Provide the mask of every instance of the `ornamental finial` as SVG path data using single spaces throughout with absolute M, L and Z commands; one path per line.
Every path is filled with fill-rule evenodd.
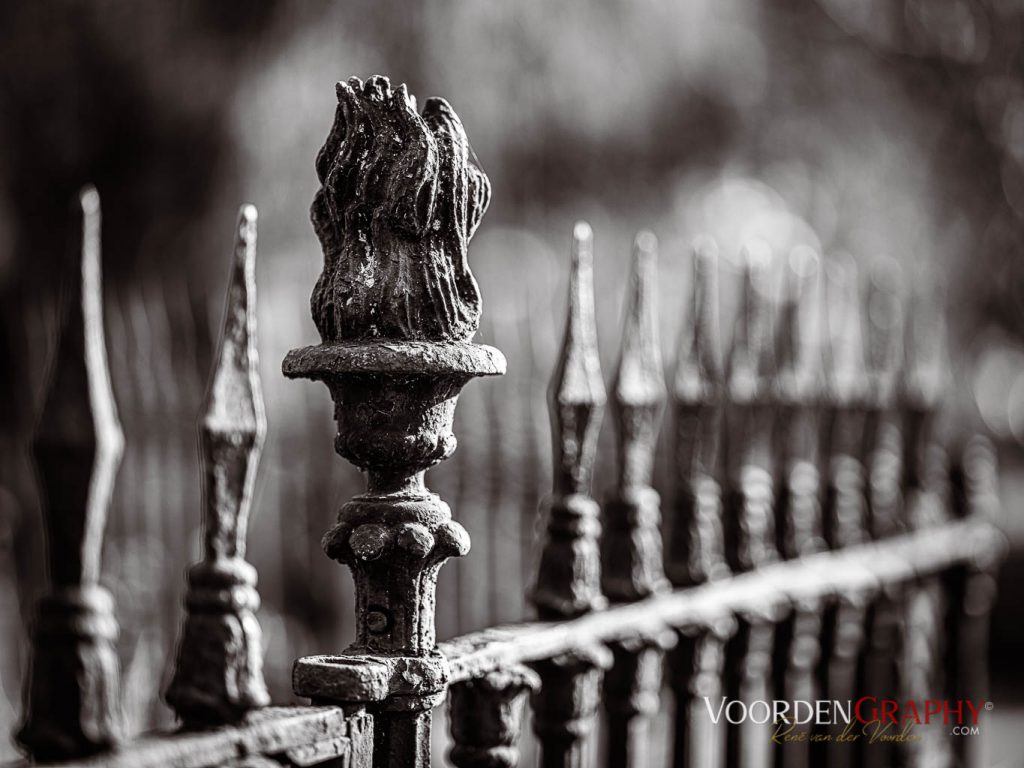
M 436 580 L 444 561 L 469 552 L 469 534 L 453 519 L 449 506 L 425 487 L 424 471 L 450 456 L 457 446 L 452 427 L 459 391 L 472 377 L 504 374 L 506 361 L 498 350 L 469 342 L 480 323 L 480 294 L 467 262 L 467 245 L 487 206 L 490 190 L 485 175 L 470 161 L 473 156 L 460 121 L 445 101 L 430 99 L 421 117 L 403 85 L 393 90 L 386 78 L 375 76 L 364 84 L 355 78 L 338 85 L 339 106 L 334 127 L 316 163 L 322 185 L 312 205 L 312 219 L 324 251 L 324 269 L 313 292 L 312 310 L 323 344 L 291 351 L 282 365 L 286 376 L 324 381 L 335 403 L 336 452 L 367 472 L 367 490 L 342 506 L 335 526 L 324 536 L 325 553 L 353 570 L 357 605 L 355 642 L 342 654 L 300 658 L 293 669 L 293 691 L 316 700 L 373 705 L 375 737 L 374 765 L 420 768 L 429 765 L 430 712 L 446 692 L 447 668 L 435 647 Z
M 445 99 L 428 98 L 421 116 L 404 84 L 393 89 L 387 77 L 373 76 L 364 83 L 355 77 L 337 84 L 338 105 L 335 122 L 315 164 L 321 185 L 310 213 L 324 252 L 324 267 L 311 298 L 313 317 L 324 342 L 380 339 L 403 340 L 469 341 L 477 330 L 481 308 L 479 289 L 467 262 L 468 244 L 489 204 L 490 188 L 486 175 L 479 169 L 460 119 Z

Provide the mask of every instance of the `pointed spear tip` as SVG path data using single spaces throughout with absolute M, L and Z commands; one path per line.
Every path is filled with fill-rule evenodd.
M 79 205 L 84 215 L 91 216 L 98 214 L 100 211 L 100 197 L 98 191 L 95 186 L 91 184 L 87 184 L 80 189 L 79 194 Z
M 905 290 L 904 270 L 901 264 L 892 256 L 881 254 L 872 259 L 867 270 L 868 293 L 883 293 L 893 295 L 899 295 Z
M 627 303 L 628 310 L 642 320 L 645 313 L 649 312 L 651 307 L 649 292 L 655 289 L 653 285 L 658 257 L 658 242 L 656 236 L 650 231 L 642 230 L 634 237 L 633 257 L 631 269 L 632 295 Z
M 636 235 L 634 239 L 634 256 L 637 261 L 656 261 L 658 253 L 658 240 L 654 233 L 648 230 L 641 230 Z
M 574 252 L 578 252 L 584 249 L 588 250 L 592 247 L 593 235 L 593 231 L 590 225 L 586 221 L 580 220 L 575 223 L 573 230 Z
M 573 271 L 577 271 L 582 267 L 590 267 L 593 259 L 593 230 L 587 222 L 581 220 L 575 223 L 573 228 L 571 258 Z
M 857 283 L 859 271 L 856 261 L 848 251 L 837 251 L 829 254 L 828 259 L 823 261 L 823 272 L 827 286 L 835 286 L 837 290 L 845 290 L 845 286 L 850 282 Z
M 791 250 L 786 265 L 790 284 L 800 291 L 818 277 L 821 260 L 817 250 L 809 246 L 799 245 Z
M 718 278 L 719 249 L 715 239 L 706 235 L 701 235 L 694 239 L 691 246 L 692 266 L 691 298 L 687 314 L 680 332 L 673 387 L 673 395 L 678 402 L 690 403 L 714 397 L 714 391 L 720 383 L 722 374 L 719 357 Z
M 664 398 L 665 387 L 661 361 L 656 302 L 656 275 L 657 241 L 654 235 L 646 230 L 636 234 L 626 305 L 626 312 L 619 361 L 615 375 L 614 398 L 618 407 L 653 405 L 661 402 Z
M 238 240 L 240 245 L 254 245 L 257 233 L 257 227 L 258 213 L 256 207 L 250 203 L 245 203 L 239 208 L 238 223 Z
M 604 404 L 605 394 L 597 346 L 593 290 L 592 263 L 592 230 L 586 222 L 576 222 L 573 230 L 572 261 L 570 272 L 566 330 L 551 388 L 557 402 L 590 402 Z
M 760 238 L 753 238 L 745 243 L 741 250 L 741 258 L 745 271 L 757 275 L 765 273 L 771 265 L 773 258 L 772 250 L 769 244 Z
M 719 254 L 719 249 L 716 241 L 712 237 L 705 235 L 700 235 L 693 241 L 692 248 L 694 273 L 702 278 L 713 275 L 717 269 Z

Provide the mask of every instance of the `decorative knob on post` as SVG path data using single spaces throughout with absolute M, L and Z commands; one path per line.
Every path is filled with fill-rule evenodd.
M 603 646 L 594 645 L 535 663 L 542 682 L 541 690 L 533 696 L 533 729 L 541 744 L 540 768 L 584 768 L 594 763 L 587 753 L 587 738 L 594 729 L 601 695 L 603 673 L 613 665 L 612 653 Z
M 262 672 L 261 629 L 254 613 L 259 605 L 255 570 L 245 559 L 246 533 L 258 463 L 267 428 L 259 376 L 256 342 L 256 209 L 248 204 L 240 209 L 219 352 L 205 401 L 200 431 L 201 457 L 205 475 L 204 558 L 189 570 L 186 603 L 187 614 L 179 646 L 174 676 L 165 697 L 183 721 L 190 725 L 212 725 L 236 721 L 251 709 L 270 703 Z
M 481 678 L 453 685 L 449 693 L 449 721 L 454 744 L 449 754 L 450 761 L 459 768 L 515 768 L 519 761 L 518 741 L 521 729 L 521 719 L 528 693 L 537 691 L 540 684 L 537 674 L 527 667 L 515 666 L 508 669 L 492 672 Z
M 63 288 L 61 325 L 48 389 L 33 448 L 40 475 L 48 549 L 49 591 L 40 601 L 32 639 L 32 656 L 25 721 L 16 737 L 37 760 L 46 761 L 80 757 L 112 747 L 120 737 L 119 676 L 115 642 L 118 631 L 111 594 L 99 584 L 103 532 L 114 483 L 124 444 L 110 381 L 103 326 L 100 251 L 100 203 L 97 191 L 89 186 L 82 190 L 73 212 L 73 242 Z
M 337 86 L 339 104 L 334 125 L 315 165 L 322 185 L 312 205 L 312 220 L 324 252 L 324 268 L 312 295 L 313 316 L 324 343 L 288 353 L 283 365 L 285 376 L 324 381 L 335 403 L 336 452 L 367 472 L 368 490 L 342 507 L 335 527 L 323 538 L 326 554 L 351 568 L 356 588 L 356 641 L 343 656 L 304 657 L 295 663 L 292 686 L 298 695 L 326 701 L 375 702 L 375 765 L 408 768 L 429 765 L 430 710 L 444 694 L 448 667 L 435 649 L 434 609 L 437 573 L 446 559 L 468 552 L 469 536 L 451 517 L 450 508 L 424 486 L 424 470 L 451 456 L 457 444 L 451 429 L 459 390 L 474 376 L 503 374 L 506 362 L 498 350 L 470 342 L 480 320 L 480 295 L 467 261 L 468 244 L 490 200 L 488 179 L 476 165 L 461 121 L 444 99 L 428 99 L 421 116 L 404 85 L 393 89 L 386 77 L 374 76 L 364 84 L 355 77 Z

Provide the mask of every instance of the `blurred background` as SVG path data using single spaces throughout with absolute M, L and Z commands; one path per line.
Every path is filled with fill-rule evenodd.
M 486 301 L 479 340 L 501 347 L 509 361 L 509 375 L 465 388 L 455 423 L 461 449 L 427 478 L 471 533 L 474 552 L 442 569 L 437 609 L 440 638 L 529 615 L 522 588 L 529 582 L 537 503 L 549 486 L 550 445 L 544 391 L 560 337 L 572 221 L 584 217 L 595 227 L 598 322 L 605 373 L 613 371 L 631 238 L 638 228 L 651 228 L 660 238 L 662 342 L 670 364 L 688 293 L 690 241 L 700 233 L 714 236 L 722 247 L 723 332 L 729 341 L 740 245 L 756 236 L 783 254 L 799 244 L 850 257 L 865 269 L 881 256 L 899 261 L 907 285 L 934 285 L 948 312 L 955 388 L 946 425 L 952 435 L 982 429 L 998 442 L 1004 474 L 1005 523 L 1013 544 L 993 625 L 992 662 L 999 739 L 992 759 L 1009 759 L 1024 701 L 1024 623 L 1014 582 L 1024 576 L 1024 451 L 1024 10 L 1017 0 L 575 0 L 512 3 L 286 0 L 234 3 L 69 1 L 0 3 L 0 673 L 0 759 L 15 756 L 7 736 L 18 718 L 26 652 L 25 621 L 44 582 L 39 501 L 27 452 L 52 342 L 58 266 L 67 238 L 68 205 L 83 183 L 96 183 L 102 198 L 107 335 L 115 390 L 127 443 L 105 541 L 105 580 L 118 601 L 125 707 L 131 732 L 172 723 L 161 700 L 181 611 L 185 567 L 197 557 L 201 515 L 196 423 L 220 322 L 237 206 L 248 201 L 259 207 L 259 347 L 269 426 L 250 530 L 248 559 L 259 568 L 267 680 L 276 701 L 288 701 L 291 660 L 300 654 L 341 650 L 350 641 L 353 609 L 349 574 L 322 554 L 319 542 L 341 503 L 363 487 L 359 475 L 332 452 L 331 400 L 322 385 L 283 380 L 279 363 L 288 349 L 318 341 L 307 303 L 322 260 L 307 212 L 317 186 L 313 162 L 334 117 L 336 80 L 382 73 L 420 97 L 444 95 L 459 113 L 494 190 L 491 208 L 471 246 L 471 262 Z M 596 496 L 604 493 L 609 472 L 597 471 Z M 658 480 L 667 495 L 664 450 Z

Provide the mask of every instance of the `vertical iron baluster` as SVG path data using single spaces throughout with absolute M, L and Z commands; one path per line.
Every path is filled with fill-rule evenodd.
M 574 227 L 566 327 L 562 347 L 548 395 L 553 439 L 554 473 L 553 494 L 545 501 L 546 531 L 532 600 L 541 618 L 551 619 L 572 617 L 605 607 L 607 601 L 601 592 L 599 537 L 601 528 L 598 504 L 590 497 L 591 477 L 605 395 L 597 349 L 593 289 L 593 236 L 590 226 L 581 222 Z M 579 768 L 584 764 L 584 737 L 591 731 L 604 667 L 610 666 L 610 653 L 602 649 L 537 664 L 543 686 L 534 698 L 534 728 L 541 740 L 543 765 Z
M 778 559 L 774 531 L 773 430 L 775 402 L 775 367 L 770 294 L 771 254 L 766 245 L 758 244 L 745 248 L 742 302 L 726 373 L 727 395 L 725 449 L 727 491 L 725 512 L 726 555 L 734 571 L 750 571 Z M 738 629 L 726 648 L 726 696 L 748 701 L 767 697 L 775 621 L 779 612 L 767 606 L 752 606 L 738 615 Z M 729 768 L 757 768 L 768 763 L 769 743 L 761 728 L 748 722 L 727 727 L 726 764 Z
M 718 252 L 716 244 L 707 237 L 695 241 L 692 253 L 691 303 L 681 330 L 672 391 L 674 411 L 672 444 L 675 497 L 669 522 L 665 569 L 672 585 L 681 588 L 692 586 L 727 575 L 722 524 L 722 500 L 719 482 L 723 384 L 720 359 L 718 303 Z M 673 764 L 678 768 L 712 765 L 721 755 L 720 743 L 703 709 L 692 705 L 698 695 L 714 695 L 723 688 L 720 677 L 726 634 L 703 625 L 681 629 L 677 648 L 669 653 L 670 682 L 676 699 L 673 746 Z
M 946 347 L 944 315 L 936 296 L 923 293 L 919 285 L 912 297 L 905 327 L 904 366 L 899 382 L 898 402 L 903 434 L 902 486 L 905 509 L 904 518 L 909 528 L 920 529 L 938 524 L 949 518 L 951 501 L 948 461 L 938 428 L 943 400 L 949 388 L 949 364 Z M 946 610 L 942 578 L 933 574 L 908 585 L 905 613 L 905 637 L 902 655 L 904 694 L 913 700 L 925 700 L 944 687 L 942 660 L 943 624 Z M 921 741 L 907 743 L 904 748 L 908 763 L 915 765 L 947 764 L 952 761 L 952 745 L 944 729 L 924 728 Z
M 665 590 L 669 586 L 663 571 L 659 496 L 651 486 L 653 458 L 665 397 L 665 388 L 660 349 L 656 296 L 657 242 L 653 234 L 644 231 L 636 237 L 619 361 L 612 388 L 612 412 L 618 435 L 618 485 L 605 505 L 602 544 L 602 583 L 604 594 L 613 601 L 635 601 Z
M 48 593 L 40 600 L 32 640 L 32 667 L 28 679 L 27 712 L 17 738 L 38 761 L 78 757 L 110 748 L 118 741 L 120 730 L 118 661 L 114 644 L 118 631 L 111 594 L 100 584 L 102 540 L 110 499 L 123 448 L 123 437 L 111 388 L 103 326 L 99 195 L 93 187 L 86 187 L 73 207 L 72 244 L 64 282 L 60 331 L 48 389 L 33 446 L 44 502 L 50 584 Z
M 675 587 L 692 586 L 727 574 L 722 527 L 722 501 L 719 483 L 723 382 L 721 370 L 718 306 L 718 249 L 712 240 L 704 238 L 694 244 L 690 311 L 681 331 L 673 385 L 674 425 L 673 444 L 676 496 L 669 532 L 665 571 Z
M 829 343 L 825 345 L 826 368 L 826 391 L 823 417 L 821 450 L 826 471 L 823 518 L 826 543 L 834 550 L 863 543 L 868 537 L 864 462 L 864 403 L 867 391 L 858 283 L 856 265 L 848 256 L 837 256 L 827 264 L 825 271 L 827 312 L 822 319 L 828 330 Z M 857 657 L 862 645 L 867 595 L 863 590 L 839 593 L 825 608 L 822 618 L 821 651 L 818 670 L 818 683 L 822 698 L 844 702 L 854 700 Z M 821 742 L 811 744 L 811 764 L 847 768 L 853 765 L 854 749 L 851 743 Z M 815 733 L 838 736 L 842 728 L 822 726 Z
M 672 739 L 672 767 L 677 768 L 720 768 L 723 755 L 723 729 L 709 718 L 704 702 L 705 698 L 713 702 L 719 700 L 725 693 L 724 676 L 725 647 L 728 640 L 737 629 L 737 623 L 731 614 L 708 617 L 707 621 L 699 625 L 685 626 L 677 631 L 678 641 L 676 646 L 668 655 L 668 669 L 676 703 Z
M 949 609 L 945 623 L 946 635 L 945 664 L 947 699 L 955 700 L 989 701 L 988 638 L 991 611 L 997 592 L 996 568 L 1002 553 L 997 551 L 988 559 L 983 558 L 951 569 L 945 578 Z M 999 512 L 998 479 L 995 449 L 986 438 L 975 437 L 965 447 L 958 466 L 959 488 L 953 507 L 955 517 L 988 520 L 995 523 Z M 984 737 L 973 736 L 953 740 L 954 765 L 958 768 L 980 768 L 988 763 Z M 968 718 L 965 725 L 979 724 Z
M 747 247 L 744 253 L 743 293 L 727 370 L 727 394 L 725 454 L 728 486 L 726 512 L 726 553 L 733 570 L 740 572 L 752 570 L 778 559 L 773 518 L 774 491 L 773 428 L 776 400 L 774 347 L 772 335 L 771 254 L 766 245 L 758 244 Z
M 449 721 L 453 745 L 448 757 L 457 768 L 515 768 L 519 761 L 518 741 L 521 731 L 521 721 L 528 694 L 538 690 L 540 681 L 536 673 L 522 665 L 490 673 L 484 677 L 453 685 L 449 692 Z
M 811 248 L 799 247 L 791 252 L 786 264 L 784 296 L 777 335 L 778 428 L 775 435 L 776 453 L 781 465 L 782 480 L 776 508 L 776 528 L 779 551 L 787 560 L 824 550 L 820 502 L 819 447 L 819 424 L 823 383 L 820 287 L 821 272 L 819 256 Z M 774 695 L 788 701 L 817 699 L 817 689 L 814 673 L 820 653 L 821 614 L 825 603 L 820 597 L 797 600 L 776 630 L 773 669 Z M 810 764 L 810 740 L 774 742 L 775 765 L 790 768 L 808 768 Z
M 261 631 L 255 613 L 259 605 L 256 570 L 245 560 L 248 520 L 258 465 L 267 427 L 258 368 L 256 337 L 256 208 L 245 204 L 239 214 L 220 347 L 205 400 L 200 429 L 201 458 L 204 469 L 204 558 L 189 569 L 186 614 L 179 645 L 174 676 L 165 697 L 186 725 L 212 725 L 236 721 L 251 709 L 270 703 L 263 676 Z
M 890 260 L 882 260 L 871 266 L 865 300 L 865 354 L 868 383 L 865 408 L 864 447 L 868 472 L 868 530 L 871 538 L 883 538 L 904 529 L 903 500 L 901 490 L 902 437 L 895 409 L 898 377 L 901 366 L 903 333 L 902 280 L 898 265 Z M 857 694 L 894 699 L 902 699 L 902 669 L 899 662 L 903 640 L 904 589 L 901 584 L 884 584 L 868 606 L 865 616 L 864 642 L 858 659 Z M 863 737 L 856 744 L 856 765 L 898 764 L 902 753 L 893 742 L 868 743 Z
M 534 666 L 541 679 L 541 688 L 533 697 L 533 729 L 541 744 L 540 768 L 584 768 L 593 764 L 593 759 L 588 750 L 588 738 L 595 728 L 604 674 L 613 664 L 612 654 L 602 646 L 591 646 L 537 662 Z
M 424 485 L 425 470 L 451 456 L 457 444 L 452 430 L 459 391 L 472 377 L 503 374 L 506 362 L 498 350 L 470 342 L 479 325 L 481 302 L 478 285 L 468 267 L 468 245 L 489 203 L 490 183 L 476 164 L 460 119 L 444 99 L 427 99 L 421 115 L 404 85 L 393 88 L 386 77 L 337 83 L 337 118 L 315 164 L 321 185 L 312 205 L 312 220 L 324 253 L 324 266 L 310 302 L 322 344 L 289 352 L 283 366 L 286 376 L 324 381 L 331 393 L 337 427 L 334 450 L 367 473 L 367 491 L 344 504 L 323 542 L 327 556 L 349 566 L 355 582 L 356 640 L 344 654 L 298 658 L 293 669 L 293 691 L 312 700 L 372 706 L 374 725 L 374 764 L 380 768 L 423 768 L 429 764 L 431 711 L 446 694 L 448 663 L 435 649 L 436 576 L 447 559 L 468 553 L 469 535 L 452 517 L 450 507 Z
M 618 484 L 603 509 L 602 562 L 602 587 L 609 600 L 627 602 L 642 599 L 669 588 L 663 570 L 659 496 L 651 485 L 653 456 L 666 395 L 660 349 L 656 295 L 657 241 L 651 232 L 642 232 L 636 237 L 625 312 L 620 358 L 612 388 L 612 412 L 618 435 Z M 614 665 L 607 678 L 604 699 L 607 714 L 608 760 L 609 766 L 647 766 L 649 741 L 649 718 L 659 707 L 663 654 L 657 642 L 641 641 L 613 647 Z
M 865 302 L 865 357 L 868 381 L 864 433 L 867 454 L 869 530 L 871 538 L 880 539 L 905 529 L 901 489 L 903 445 L 901 427 L 896 409 L 899 375 L 902 367 L 904 324 L 902 274 L 896 262 L 884 258 L 870 267 Z

